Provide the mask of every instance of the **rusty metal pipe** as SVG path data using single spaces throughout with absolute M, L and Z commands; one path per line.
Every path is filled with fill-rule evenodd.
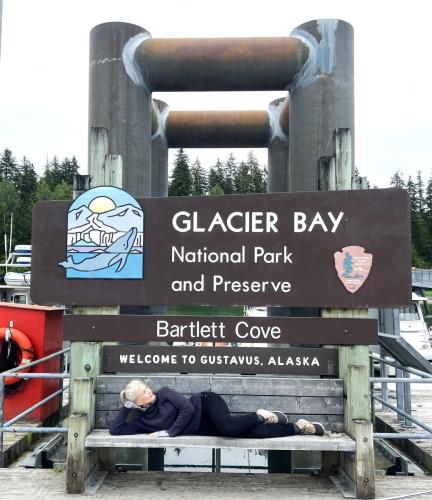
M 228 147 L 238 148 L 249 147 L 267 147 L 271 134 L 269 116 L 267 111 L 253 110 L 255 111 L 171 111 L 168 116 L 165 130 L 168 146 L 174 148 L 179 147 L 200 148 L 215 147 L 219 148 Z
M 242 91 L 287 90 L 308 57 L 309 50 L 306 44 L 294 37 L 267 38 L 219 38 L 197 39 L 146 39 L 135 49 L 135 61 L 139 66 L 142 78 L 150 91 Z

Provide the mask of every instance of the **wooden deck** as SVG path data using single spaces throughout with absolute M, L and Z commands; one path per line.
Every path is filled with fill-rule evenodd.
M 432 440 L 390 440 L 403 450 L 420 466 L 426 469 L 432 473 Z M 432 426 L 432 383 L 429 389 L 424 385 L 412 385 L 412 415 L 419 420 L 431 426 Z M 376 432 L 398 432 L 402 433 L 407 432 L 425 433 L 426 431 L 417 426 L 410 428 L 403 427 L 396 419 L 396 413 L 392 411 L 376 411 Z M 389 385 L 389 403 L 396 406 L 396 394 L 394 388 L 394 384 Z M 381 403 L 376 403 L 376 408 L 381 408 Z
M 293 475 L 273 474 L 269 475 L 229 474 L 151 472 L 147 473 L 128 472 L 127 474 L 118 474 L 108 475 L 99 490 L 89 498 L 106 500 L 131 499 L 156 499 L 160 500 L 177 499 L 234 499 L 238 500 L 283 498 L 302 499 L 316 498 L 330 500 L 343 498 L 329 480 L 301 475 Z M 14 498 L 30 499 L 70 499 L 81 497 L 81 495 L 65 495 L 65 473 L 42 469 L 0 469 L 0 500 L 10 500 Z M 432 499 L 432 477 L 386 477 L 378 477 L 376 481 L 377 499 L 401 499 L 416 494 L 413 498 Z M 420 496 L 420 492 L 430 492 Z
M 26 451 L 32 446 L 30 445 L 39 439 L 40 435 L 33 433 L 15 433 L 5 432 L 3 435 L 3 451 L 4 465 L 7 466 L 16 460 Z M 15 425 L 40 426 L 43 424 L 39 422 L 19 422 Z

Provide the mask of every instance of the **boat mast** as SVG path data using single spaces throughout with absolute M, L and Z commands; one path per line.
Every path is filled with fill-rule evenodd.
M 9 256 L 11 253 L 12 242 L 13 228 L 13 212 L 11 212 L 10 230 L 9 248 Z

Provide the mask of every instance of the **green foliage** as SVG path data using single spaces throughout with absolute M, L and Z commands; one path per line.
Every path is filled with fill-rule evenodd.
M 191 194 L 194 196 L 201 196 L 207 194 L 208 184 L 206 173 L 200 162 L 198 157 L 195 162 L 192 166 L 190 170 L 192 187 L 191 190 Z
M 208 194 L 212 195 L 233 194 L 256 193 L 264 193 L 267 189 L 267 173 L 266 169 L 260 166 L 258 161 L 252 151 L 249 152 L 247 160 L 238 164 L 232 152 L 224 163 L 219 157 L 215 164 L 211 166 L 207 175 L 198 158 L 193 165 L 189 168 L 189 161 L 183 149 L 179 149 L 175 160 L 174 167 L 169 188 L 169 195 L 174 196 L 203 195 Z
M 45 166 L 45 170 L 41 180 L 46 182 L 50 189 L 54 190 L 56 186 L 62 183 L 67 183 L 73 185 L 73 177 L 78 171 L 79 166 L 78 165 L 75 156 L 70 159 L 66 157 L 61 163 L 55 155 L 52 160 L 48 161 Z
M 61 162 L 55 157 L 51 160 L 47 160 L 44 173 L 39 180 L 33 164 L 25 156 L 18 165 L 11 151 L 7 147 L 0 155 L 0 229 L 1 240 L 3 240 L 3 234 L 9 235 L 11 217 L 13 213 L 13 235 L 12 248 L 15 244 L 24 243 L 30 243 L 31 238 L 32 211 L 34 203 L 44 200 L 63 200 L 72 199 L 72 191 L 73 175 L 77 172 L 79 167 L 75 156 L 70 159 L 66 158 Z M 4 259 L 4 245 L 1 241 L 0 250 L 1 259 Z
M 20 212 L 21 203 L 19 194 L 12 182 L 6 181 L 0 181 L 0 214 L 1 236 L 0 254 L 3 260 L 4 258 L 4 241 L 3 236 L 5 234 L 9 240 L 11 223 L 11 214 L 13 214 L 13 226 L 14 230 L 13 233 L 14 237 L 12 243 L 12 249 L 16 239 L 22 231 L 20 223 L 22 218 Z M 8 248 L 9 246 L 9 241 L 8 239 Z M 16 229 L 18 229 L 18 234 L 16 230 Z
M 209 195 L 214 196 L 218 196 L 223 195 L 225 194 L 221 186 L 217 184 L 213 186 L 209 192 Z
M 226 183 L 225 178 L 224 165 L 218 157 L 216 164 L 210 168 L 208 183 L 208 187 L 210 194 L 217 185 L 219 189 L 222 189 L 224 195 L 224 188 Z
M 190 196 L 192 191 L 192 179 L 190 171 L 189 163 L 189 159 L 187 155 L 181 147 L 177 152 L 175 160 L 173 172 L 171 177 L 171 181 L 169 185 L 168 194 L 170 196 Z
M 407 181 L 404 180 L 402 172 L 398 171 L 392 177 L 390 183 L 391 187 L 397 187 L 406 189 L 410 197 L 411 221 L 412 262 L 412 266 L 423 268 L 432 268 L 432 176 L 427 183 L 426 187 L 419 170 L 415 182 L 410 175 Z
M 0 182 L 3 181 L 14 183 L 16 179 L 17 173 L 17 164 L 15 159 L 10 149 L 6 148 L 3 152 L 0 157 Z

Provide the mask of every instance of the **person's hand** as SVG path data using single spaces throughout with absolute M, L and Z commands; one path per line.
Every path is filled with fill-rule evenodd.
M 140 409 L 140 406 L 131 401 L 126 401 L 123 406 L 129 409 Z
M 165 430 L 160 430 L 162 431 L 158 431 L 148 434 L 149 437 L 169 437 L 169 435 L 167 431 Z

